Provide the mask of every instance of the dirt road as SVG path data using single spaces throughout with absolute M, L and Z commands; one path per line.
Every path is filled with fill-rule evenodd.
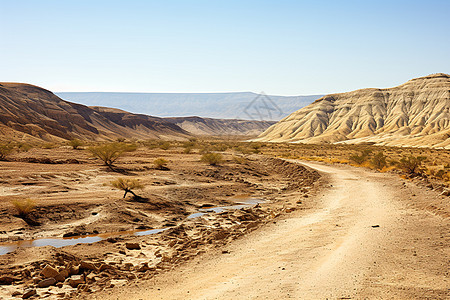
M 319 170 L 329 179 L 317 197 L 318 205 L 314 210 L 295 212 L 266 226 L 231 244 L 225 249 L 199 257 L 179 269 L 157 276 L 153 280 L 111 290 L 108 295 L 92 295 L 97 299 L 288 299 L 446 299 L 449 295 L 449 219 L 417 207 L 414 202 L 432 201 L 434 197 L 440 197 L 391 175 L 372 172 L 357 168 L 328 166 L 312 163 L 304 163 L 309 167 Z

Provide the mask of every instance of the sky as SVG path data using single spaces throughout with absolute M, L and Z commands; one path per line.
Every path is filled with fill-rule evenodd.
M 67 0 L 12 1 L 0 0 L 0 82 L 23 82 L 37 85 L 55 92 L 77 92 L 98 91 L 121 92 L 263 92 L 273 95 L 305 95 L 341 92 L 370 87 L 386 88 L 401 84 L 410 79 L 434 73 L 450 73 L 450 1 L 302 1 L 194 0 L 190 1 L 168 0 L 161 1 Z

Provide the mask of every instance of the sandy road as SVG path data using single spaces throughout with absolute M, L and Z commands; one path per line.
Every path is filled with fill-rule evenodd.
M 312 163 L 304 164 L 323 173 L 328 177 L 327 185 L 317 197 L 318 207 L 307 212 L 295 212 L 276 222 L 270 224 L 227 246 L 228 254 L 214 253 L 195 260 L 180 268 L 134 286 L 114 290 L 96 299 L 302 299 L 446 299 L 449 295 L 448 267 L 449 257 L 449 219 L 410 207 L 404 200 L 412 193 L 421 194 L 413 188 L 404 189 L 399 179 L 392 175 L 378 174 L 355 168 L 328 166 Z

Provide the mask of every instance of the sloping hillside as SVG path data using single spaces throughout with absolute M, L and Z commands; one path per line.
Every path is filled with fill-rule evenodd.
M 155 117 L 142 114 L 136 114 L 118 109 L 105 107 L 91 107 L 62 100 L 51 92 L 42 88 L 28 84 L 16 83 L 0 83 L 0 139 L 27 140 L 60 140 L 76 138 L 99 140 L 115 139 L 119 137 L 142 139 L 183 139 L 195 135 L 258 135 L 275 122 L 214 119 L 197 117 L 163 118 Z
M 15 139 L 31 139 L 35 138 L 47 140 L 53 140 L 77 138 L 88 138 L 97 140 L 112 139 L 119 137 L 147 139 L 152 138 L 180 138 L 189 136 L 189 134 L 178 126 L 159 118 L 131 114 L 124 112 L 121 118 L 116 118 L 106 113 L 99 112 L 86 106 L 62 100 L 51 92 L 42 88 L 28 84 L 16 83 L 0 83 L 0 134 L 2 138 Z
M 166 120 L 175 124 L 185 130 L 195 135 L 213 135 L 217 136 L 224 135 L 258 135 L 265 131 L 269 127 L 276 123 L 272 121 L 256 121 L 232 119 L 218 119 L 195 117 L 180 117 L 176 118 L 163 118 Z
M 285 142 L 318 143 L 361 143 L 365 142 L 383 145 L 400 146 L 407 146 L 450 147 L 450 78 L 448 74 L 439 73 L 411 80 L 397 87 L 384 89 L 369 88 L 346 93 L 332 94 L 323 97 L 311 104 L 293 113 L 272 126 L 258 137 L 258 141 Z
M 246 109 L 250 115 L 255 108 L 260 108 L 265 105 L 262 101 L 265 97 L 258 98 L 259 94 L 248 92 L 220 93 L 127 93 L 105 92 L 61 92 L 56 94 L 63 99 L 73 102 L 80 103 L 90 106 L 114 107 L 131 112 L 163 117 L 181 117 L 200 116 L 204 118 L 229 119 L 249 119 Z M 324 95 L 296 96 L 279 96 L 269 95 L 268 97 L 277 107 L 281 111 L 274 111 L 267 120 L 271 120 L 278 121 L 296 110 L 309 104 L 323 96 Z M 261 119 L 257 115 L 256 119 Z

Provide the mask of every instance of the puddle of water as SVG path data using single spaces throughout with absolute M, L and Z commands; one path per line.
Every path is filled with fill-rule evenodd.
M 161 229 L 139 230 L 132 230 L 91 235 L 60 238 L 46 238 L 24 241 L 17 241 L 9 243 L 0 244 L 0 255 L 3 255 L 13 251 L 19 248 L 39 247 L 48 246 L 53 246 L 57 248 L 79 244 L 88 244 L 98 242 L 114 236 L 127 235 L 144 236 L 159 233 L 168 229 L 169 228 L 159 228 Z M 242 200 L 237 201 L 238 204 L 230 206 L 215 207 L 199 209 L 199 212 L 189 215 L 188 219 L 196 218 L 209 213 L 218 213 L 229 210 L 236 210 L 244 208 L 252 207 L 265 201 L 261 199 L 251 198 L 247 198 Z
M 111 237 L 123 235 L 129 235 L 142 236 L 154 234 L 167 230 L 167 228 L 161 228 L 163 229 L 139 230 L 135 230 L 115 232 L 99 234 L 95 235 L 81 236 L 62 238 L 46 238 L 31 240 L 27 240 L 17 241 L 1 245 L 0 246 L 0 255 L 3 255 L 13 251 L 19 248 L 39 247 L 48 246 L 53 246 L 57 248 L 73 245 L 80 244 L 89 244 L 101 241 Z

